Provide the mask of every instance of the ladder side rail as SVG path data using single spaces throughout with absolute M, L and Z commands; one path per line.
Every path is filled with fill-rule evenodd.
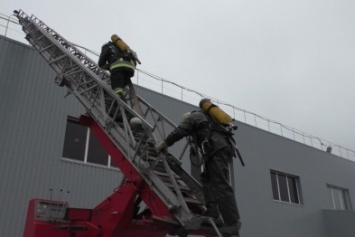
M 30 17 L 24 12 L 21 9 L 17 14 L 19 19 L 26 20 L 29 22 L 32 20 L 36 25 L 44 30 L 50 35 L 58 42 L 70 51 L 71 53 L 84 60 L 83 64 L 97 75 L 104 80 L 109 78 L 109 74 L 106 73 L 103 69 L 99 68 L 95 62 L 90 58 L 88 57 L 79 50 L 73 44 L 68 41 L 58 33 L 49 27 L 43 22 L 39 19 L 33 15 Z M 35 29 L 33 30 L 39 30 L 37 29 L 39 28 Z
M 50 63 L 50 65 L 57 73 L 58 74 L 64 74 L 65 76 L 65 69 L 61 67 L 60 62 L 62 61 L 58 61 L 55 63 Z M 80 93 L 75 93 L 78 89 L 77 87 L 75 90 L 73 85 L 76 83 L 71 84 L 67 82 L 67 87 L 71 89 L 71 92 L 77 96 L 82 103 L 84 103 L 84 106 L 90 110 L 90 105 L 80 100 Z M 42 51 L 41 55 L 48 61 L 50 61 L 52 57 L 52 56 L 49 52 L 46 56 L 46 51 Z M 63 61 L 68 60 L 67 58 L 68 56 L 64 54 L 59 57 L 66 56 L 64 57 L 63 57 Z M 35 45 L 36 47 L 35 47 L 39 52 L 41 49 L 40 45 Z M 76 74 L 71 72 L 70 71 L 71 75 L 66 78 L 76 78 L 72 76 Z M 33 40 L 31 36 L 27 38 L 30 40 L 28 41 L 33 44 Z M 112 90 L 109 88 L 107 88 L 107 92 L 112 95 Z M 106 86 L 107 85 L 103 83 L 99 86 L 101 86 L 101 88 Z M 85 77 L 84 77 L 80 79 L 85 81 L 82 84 L 86 83 Z M 127 108 L 124 108 L 130 110 L 130 109 L 125 103 L 124 106 Z M 81 63 L 79 63 L 75 64 L 75 61 L 73 65 L 77 65 L 81 66 Z M 64 65 L 72 65 L 69 63 L 64 63 Z M 56 44 L 56 40 L 55 42 L 54 40 L 53 44 Z M 56 45 L 59 49 L 60 45 Z M 146 123 L 146 127 L 149 127 L 148 123 L 147 125 Z M 136 115 L 133 110 L 132 113 Z M 113 96 L 117 96 L 114 93 Z M 80 69 L 78 72 L 81 73 Z M 70 59 L 76 59 L 74 58 L 76 57 L 72 58 Z M 62 77 L 66 77 L 64 76 L 62 75 Z M 94 85 L 94 87 L 96 86 L 98 85 Z M 45 32 L 41 32 L 44 33 L 45 35 Z M 84 89 L 87 90 L 89 89 Z M 96 115 L 95 118 L 97 117 Z
M 37 23 L 39 27 L 43 28 L 49 34 L 54 38 L 66 48 L 70 51 L 69 52 L 81 61 L 82 64 L 96 75 L 100 77 L 102 80 L 109 79 L 109 74 L 104 70 L 99 67 L 98 66 L 92 59 L 88 57 L 81 51 L 72 43 L 68 41 L 58 33 L 54 30 L 46 25 L 46 24 L 36 17 L 32 15 L 31 19 L 32 19 Z
M 147 110 L 145 114 L 152 113 L 152 119 L 154 120 L 153 131 L 158 131 L 158 133 L 162 136 L 161 139 L 163 139 L 166 135 L 166 129 L 164 125 L 170 126 L 171 128 L 175 128 L 176 126 L 175 124 L 162 114 L 161 114 L 153 107 L 148 104 L 145 100 L 141 99 L 141 103 L 147 107 Z M 182 168 L 177 166 L 173 166 L 173 170 L 175 173 L 179 175 L 179 176 L 192 191 L 192 192 L 196 199 L 202 203 L 204 203 L 204 197 L 202 191 L 202 185 L 192 176 L 183 169 Z M 181 153 L 179 159 L 178 159 L 174 157 L 176 159 L 180 161 L 182 158 L 188 146 L 188 142 L 187 139 L 184 148 Z M 158 126 L 158 121 L 160 121 L 161 119 L 160 126 Z
M 99 116 L 94 116 L 94 118 L 97 118 Z M 109 90 L 109 93 L 113 91 Z M 89 107 L 87 104 L 85 107 Z M 121 142 L 117 142 L 120 144 L 121 144 Z M 74 90 L 72 89 L 72 91 L 76 91 Z M 167 118 L 166 121 L 168 121 Z M 172 124 L 171 121 L 170 124 Z M 161 116 L 160 113 L 159 115 Z M 78 98 L 78 95 L 77 96 Z M 147 103 L 146 102 L 146 104 L 147 104 Z M 102 125 L 102 122 L 101 123 Z
M 122 166 L 129 166 L 129 164 L 135 166 L 131 163 L 128 164 L 121 159 L 120 150 L 111 145 L 110 138 L 101 127 L 93 118 L 89 117 L 82 116 L 81 120 L 91 128 L 95 135 L 106 150 L 116 162 L 116 165 L 121 168 L 123 173 L 125 173 L 125 177 L 135 177 L 136 174 L 144 178 L 145 181 L 158 197 L 165 203 L 166 207 L 170 210 L 179 211 L 178 219 L 182 225 L 186 225 L 184 224 L 193 217 L 191 213 L 185 208 L 183 211 L 181 208 L 184 208 L 181 204 L 179 199 L 177 199 L 175 194 L 170 190 L 154 172 L 149 172 L 145 174 L 140 173 L 138 169 L 127 169 Z
M 77 95 L 75 96 L 80 98 L 80 92 L 79 94 L 75 93 L 78 91 L 74 89 L 73 86 L 71 86 L 69 82 L 71 82 L 67 80 L 66 85 L 69 88 L 71 88 L 71 91 L 75 94 Z M 89 105 L 88 105 L 84 102 L 83 102 L 85 107 L 87 108 L 91 106 Z M 97 114 L 96 116 L 95 113 L 93 117 L 96 118 L 100 117 L 101 116 Z M 110 90 L 108 90 L 108 93 L 112 93 L 112 91 Z M 122 142 L 118 142 L 118 145 L 122 144 L 120 143 Z M 103 123 L 99 121 L 101 125 Z M 93 114 L 93 111 L 90 112 Z M 115 135 L 114 137 L 116 137 Z
M 162 159 L 165 169 L 166 169 L 172 183 L 174 190 L 175 191 L 181 206 L 185 211 L 189 212 L 189 209 L 180 189 L 178 186 L 176 179 L 174 176 L 166 159 Z
M 56 43 L 58 42 L 68 50 L 74 57 L 78 58 L 80 62 L 79 65 L 89 69 L 91 71 L 96 75 L 101 75 L 105 78 L 109 78 L 109 74 L 105 71 L 99 68 L 92 60 L 88 58 L 79 50 L 72 44 L 64 40 L 64 37 L 60 36 L 60 35 L 37 18 L 33 16 L 31 18 L 43 29 L 48 33 L 55 39 L 52 43 Z M 160 113 L 144 100 L 141 97 L 137 96 L 139 98 L 140 102 L 144 104 L 148 109 L 159 116 L 159 120 L 162 124 L 165 122 L 170 125 L 170 127 L 174 128 L 177 126 L 161 113 Z M 143 126 L 152 128 L 145 120 L 141 120 L 145 124 Z M 162 140 L 166 135 L 163 129 L 163 133 L 160 132 Z M 104 83 L 102 83 L 103 86 L 108 86 Z M 135 116 L 140 117 L 139 115 L 135 114 Z M 182 153 L 179 157 L 183 157 Z M 111 92 L 110 88 L 107 89 Z M 130 110 L 129 106 L 127 109 Z M 58 72 L 59 70 L 55 70 Z M 125 106 L 126 104 L 122 105 Z M 90 65 L 89 66 L 84 65 Z
M 152 187 L 161 199 L 165 199 L 168 204 L 169 207 L 173 207 L 175 213 L 178 218 L 177 218 L 183 226 L 194 226 L 195 229 L 197 224 L 198 223 L 192 215 L 192 214 L 189 210 L 185 201 L 180 191 L 177 187 L 176 180 L 172 179 L 171 179 L 173 184 L 175 184 L 175 193 L 172 193 L 170 189 L 166 187 L 166 186 L 155 174 L 153 175 L 151 171 L 149 177 L 150 178 L 144 180 L 149 180 Z M 170 170 L 170 177 L 172 176 Z M 193 222 L 193 224 L 189 223 Z M 185 177 L 187 176 L 186 174 Z
M 143 104 L 147 109 L 148 110 L 152 113 L 158 115 L 162 121 L 163 121 L 172 127 L 175 128 L 177 127 L 175 123 L 173 122 L 167 117 L 163 114 L 161 113 L 157 110 L 145 100 L 139 96 L 137 94 L 137 96 L 139 99 L 141 104 Z
M 164 199 L 169 200 L 169 206 L 174 206 L 180 208 L 180 206 L 185 209 L 185 212 L 180 210 L 180 214 L 179 215 L 182 223 L 183 223 L 192 218 L 186 207 L 186 203 L 184 202 L 181 194 L 180 193 L 180 197 L 176 198 L 176 195 L 170 191 L 171 190 L 167 188 L 162 181 L 155 176 L 154 177 L 150 176 L 148 180 L 152 181 L 152 185 L 156 192 L 162 198 L 166 198 Z
M 186 204 L 181 197 L 183 195 L 180 195 L 180 196 L 179 200 L 180 198 L 179 202 L 182 203 L 183 206 L 186 206 Z M 161 117 L 163 116 L 161 114 L 157 114 Z M 166 193 L 167 192 L 163 190 L 162 193 Z M 171 181 L 174 182 L 176 183 L 176 180 Z M 165 121 L 170 121 L 166 119 Z M 155 181 L 158 183 L 160 182 Z M 170 124 L 172 124 L 171 121 Z M 162 121 L 164 121 L 163 119 Z
M 159 140 L 163 140 L 167 135 L 167 131 L 169 131 L 165 128 L 169 126 L 170 130 L 175 129 L 176 125 L 163 115 L 157 112 L 156 111 L 153 107 L 146 107 L 146 112 L 144 113 L 145 117 L 145 119 L 150 119 L 150 120 L 152 124 L 152 130 L 153 134 L 158 136 L 159 137 L 154 140 L 158 141 Z M 143 101 L 142 99 L 141 104 Z M 183 155 L 182 153 L 181 158 Z
M 80 57 L 76 60 L 79 60 L 79 66 L 83 67 L 83 65 L 85 65 L 85 58 L 87 58 L 75 52 L 78 52 L 74 50 L 74 57 L 73 54 L 69 54 L 71 57 L 71 59 L 76 58 L 75 56 L 79 55 Z M 52 38 L 59 40 L 61 46 L 64 47 L 63 45 L 68 45 L 64 39 L 65 38 L 62 39 L 54 34 L 54 37 Z M 46 30 L 44 31 L 47 32 L 51 29 L 49 27 L 45 26 L 42 28 Z M 82 94 L 78 93 L 76 96 L 79 98 L 83 97 L 82 96 Z M 58 44 L 58 41 L 53 40 L 53 42 L 51 43 Z M 72 88 L 72 92 L 75 93 L 78 91 Z M 93 118 L 96 118 L 100 117 L 98 113 L 95 117 L 94 115 Z M 47 51 L 42 49 L 42 54 L 40 55 L 44 55 L 43 53 Z M 54 65 L 57 65 L 56 62 L 57 61 L 51 61 L 55 63 L 51 63 Z M 110 90 L 108 90 L 108 94 L 112 93 L 112 91 Z M 47 45 L 46 48 L 53 48 L 51 47 Z M 80 78 L 85 78 L 85 72 L 84 75 Z M 95 77 L 97 76 L 95 73 L 94 75 L 90 75 Z M 106 124 L 101 122 L 101 123 L 99 124 L 104 125 Z M 86 92 L 90 90 L 91 89 L 86 89 Z M 69 52 L 73 48 L 69 48 Z M 125 128 L 129 127 L 128 125 L 127 127 L 125 123 Z M 55 70 L 56 72 L 61 71 L 59 70 Z M 87 108 L 90 106 L 86 105 L 86 109 Z M 104 84 L 102 87 L 102 84 L 100 88 L 103 88 Z M 95 88 L 97 86 L 94 86 L 91 88 Z M 51 35 L 53 36 L 53 31 Z M 38 47 L 38 49 L 39 51 L 40 47 Z M 87 69 L 85 66 L 85 71 Z M 58 62 L 61 60 L 57 60 Z M 91 111 L 92 113 L 92 109 L 91 107 Z M 61 48 L 59 47 L 58 47 L 59 49 Z M 66 50 L 68 48 L 67 46 Z M 143 119 L 142 123 L 144 121 Z M 124 133 L 127 134 L 127 133 L 128 132 Z M 38 41 L 40 40 L 39 38 Z M 103 94 L 102 92 L 101 95 Z
M 161 199 L 165 200 L 165 203 L 170 207 L 174 207 L 174 211 L 179 212 L 179 218 L 181 222 L 182 223 L 187 222 L 185 221 L 191 219 L 191 215 L 189 212 L 185 202 L 181 194 L 177 197 L 175 193 L 170 190 L 164 183 L 154 172 L 150 171 L 149 173 L 145 174 L 146 173 L 141 173 L 141 175 L 146 181 L 157 194 Z M 141 170 L 134 164 L 137 164 L 137 162 L 133 162 L 133 165 L 136 166 L 136 170 Z M 179 210 L 179 208 L 183 208 L 185 210 Z M 137 157 L 138 160 L 141 157 Z M 163 161 L 166 162 L 165 158 Z M 176 183 L 175 186 L 177 186 Z
M 70 57 L 66 56 L 60 60 L 50 64 L 50 65 L 57 73 L 65 80 L 65 84 L 67 87 L 79 100 L 90 113 L 94 115 L 95 118 L 102 118 L 102 121 L 98 120 L 105 128 L 108 117 L 102 109 L 103 105 L 96 105 L 96 108 L 89 98 L 85 99 L 84 94 L 88 93 L 94 89 L 99 86 L 96 80 L 93 80 L 87 75 L 80 70 L 75 73 L 71 71 L 69 76 L 65 76 L 65 66 L 73 68 L 76 70 L 76 67 L 71 67 L 77 63 L 70 58 Z M 50 52 L 43 51 L 41 55 L 48 61 L 51 61 L 52 56 Z M 100 92 L 96 92 L 101 97 L 100 102 L 104 101 L 103 96 L 103 92 L 101 89 Z M 122 138 L 117 144 L 125 144 L 127 140 Z M 120 133 L 120 136 L 123 138 L 125 133 Z M 107 90 L 108 94 L 110 94 L 111 90 Z M 100 89 L 105 86 L 100 85 Z M 125 146 L 120 145 L 120 147 L 125 148 Z M 134 139 L 131 139 L 131 142 L 134 142 Z M 88 86 L 80 87 L 83 85 L 87 85 Z M 38 44 L 36 49 L 39 49 Z M 63 60 L 66 63 L 62 63 Z
M 176 194 L 172 193 L 170 189 L 166 187 L 166 185 L 154 174 L 153 176 L 151 172 L 150 171 L 150 175 L 148 179 L 144 179 L 151 181 L 151 184 L 156 191 L 157 194 L 163 199 L 165 199 L 169 201 L 169 206 L 173 206 L 180 219 L 181 223 L 185 223 L 190 221 L 192 217 L 190 212 L 184 199 L 180 191 L 177 187 L 176 180 L 173 178 L 171 178 L 173 184 L 175 184 L 175 192 Z M 169 175 L 172 177 L 171 172 L 168 168 L 166 168 Z M 163 161 L 166 162 L 166 160 Z M 142 176 L 144 176 L 143 173 Z
M 23 21 L 27 21 L 27 23 L 31 23 L 38 27 L 32 29 L 32 31 L 36 31 L 40 29 L 44 31 L 49 35 L 55 39 L 55 42 L 57 42 L 67 49 L 70 52 L 78 58 L 85 61 L 81 62 L 87 67 L 90 68 L 90 66 L 95 68 L 96 75 L 102 75 L 102 77 L 106 76 L 107 77 L 109 75 L 105 75 L 104 71 L 98 67 L 96 65 L 91 59 L 85 56 L 81 51 L 77 50 L 75 46 L 71 43 L 68 41 L 58 33 L 49 27 L 43 22 L 39 19 L 33 15 L 30 18 L 24 11 L 20 10 L 17 15 L 20 21 L 20 24 L 24 25 Z M 32 34 L 33 33 L 29 30 L 28 34 Z
M 202 186 L 199 181 L 198 181 L 191 175 L 185 171 L 185 170 L 178 166 L 171 166 L 172 170 L 181 178 L 192 191 L 193 192 L 196 199 L 203 203 L 204 203 L 204 196 L 202 190 Z M 153 132 L 157 131 L 162 137 L 159 139 L 161 139 L 165 138 L 168 126 L 171 129 L 176 127 L 176 125 L 166 117 L 162 114 L 159 113 L 154 107 L 150 106 L 147 102 L 142 99 L 142 103 L 148 107 L 148 111 L 159 117 L 157 119 L 156 116 L 152 116 L 155 121 L 153 128 Z M 177 161 L 181 161 L 187 149 L 188 145 L 188 141 L 186 138 L 186 142 L 178 159 L 174 157 Z M 160 124 L 159 120 L 161 120 Z M 160 126 L 157 125 L 159 124 Z

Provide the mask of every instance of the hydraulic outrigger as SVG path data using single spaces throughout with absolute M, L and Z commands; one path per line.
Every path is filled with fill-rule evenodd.
M 111 89 L 105 82 L 110 75 L 67 40 L 34 16 L 28 16 L 23 10 L 14 11 L 23 28 L 26 38 L 57 74 L 55 81 L 59 86 L 65 86 L 81 103 L 85 108 L 88 114 L 81 116 L 80 121 L 89 127 L 111 157 L 116 166 L 122 171 L 124 178 L 118 189 L 110 196 L 92 209 L 71 208 L 67 202 L 39 199 L 30 200 L 24 233 L 24 237 L 132 237 L 156 237 L 170 235 L 186 236 L 190 234 L 206 236 L 222 236 L 212 218 L 201 216 L 205 209 L 201 184 L 180 166 L 180 161 L 187 146 L 178 158 L 167 152 L 157 155 L 154 150 L 154 144 L 166 136 L 175 126 L 172 122 L 143 99 L 136 95 L 133 85 L 130 85 L 130 93 L 126 94 L 128 104 L 124 103 Z M 141 129 L 131 129 L 128 119 L 137 116 L 142 122 Z

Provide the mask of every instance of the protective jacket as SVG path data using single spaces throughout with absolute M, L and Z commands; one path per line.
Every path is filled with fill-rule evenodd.
M 99 67 L 103 68 L 104 69 L 108 69 L 111 71 L 117 69 L 123 69 L 131 71 L 133 74 L 136 64 L 133 55 L 134 52 L 129 52 L 120 50 L 113 42 L 108 42 L 108 43 L 102 46 L 101 52 L 98 63 Z
M 222 129 L 214 128 L 215 123 L 207 112 L 200 110 L 192 113 L 181 122 L 179 126 L 170 133 L 165 139 L 166 146 L 170 146 L 185 136 L 192 136 L 201 150 L 203 151 L 203 148 L 207 141 L 209 145 L 205 154 L 204 164 L 205 164 L 203 173 L 201 175 L 201 179 L 207 211 L 210 212 L 209 216 L 218 217 L 217 209 L 219 209 L 224 221 L 227 226 L 235 226 L 235 232 L 237 233 L 240 227 L 239 220 L 240 219 L 239 212 L 235 198 L 233 189 L 229 182 L 229 164 L 232 159 L 233 154 L 235 150 L 234 141 L 232 137 L 233 133 L 224 131 Z
M 212 155 L 217 151 L 223 148 L 230 147 L 233 151 L 235 146 L 234 141 L 232 135 L 234 134 L 221 131 L 216 130 L 218 129 L 213 129 L 213 125 L 209 116 L 205 111 L 200 110 L 193 112 L 185 119 L 181 122 L 179 126 L 168 135 L 165 139 L 165 143 L 170 146 L 181 139 L 186 136 L 192 136 L 195 140 L 201 150 L 205 150 L 208 155 Z

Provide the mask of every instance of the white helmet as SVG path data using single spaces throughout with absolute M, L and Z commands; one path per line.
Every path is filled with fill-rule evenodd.
M 183 122 L 190 116 L 191 112 L 187 112 L 184 114 L 183 115 L 181 119 L 181 124 Z
M 135 129 L 141 126 L 142 126 L 142 122 L 141 119 L 140 119 L 137 117 L 133 117 L 130 121 L 130 127 L 133 129 Z

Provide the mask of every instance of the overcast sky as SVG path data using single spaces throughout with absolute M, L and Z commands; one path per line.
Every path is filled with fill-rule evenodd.
M 137 52 L 142 64 L 138 68 L 238 107 L 345 147 L 355 150 L 355 0 L 299 0 L 295 1 L 275 0 L 262 1 L 258 0 L 150 0 L 100 1 L 64 0 L 60 1 L 40 0 L 2 0 L 0 13 L 10 15 L 13 10 L 23 9 L 27 14 L 36 16 L 68 40 L 97 52 L 113 33 L 117 33 Z

